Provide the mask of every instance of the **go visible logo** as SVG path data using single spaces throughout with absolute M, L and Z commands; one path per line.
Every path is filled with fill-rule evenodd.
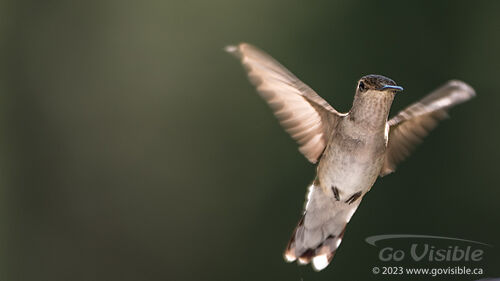
M 447 237 L 423 235 L 399 234 L 391 234 L 387 235 L 379 235 L 366 238 L 365 241 L 369 244 L 377 247 L 376 242 L 385 240 L 404 239 L 410 239 L 413 241 L 408 245 L 399 247 L 389 246 L 381 248 L 378 254 L 379 261 L 389 262 L 393 261 L 397 262 L 407 260 L 411 260 L 417 262 L 421 261 L 434 262 L 440 262 L 444 261 L 453 262 L 466 262 L 470 261 L 475 262 L 481 261 L 484 257 L 484 247 L 493 247 L 488 244 L 476 241 Z M 414 242 L 416 240 L 427 241 L 422 243 Z M 440 244 L 445 244 L 445 246 L 437 246 Z M 455 245 L 449 245 L 453 242 Z

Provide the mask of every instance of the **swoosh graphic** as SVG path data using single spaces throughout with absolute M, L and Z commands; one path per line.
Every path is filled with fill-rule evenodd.
M 449 237 L 438 236 L 426 235 L 401 234 L 388 234 L 386 235 L 377 235 L 368 237 L 364 240 L 369 244 L 375 246 L 376 246 L 376 242 L 383 240 L 391 239 L 406 238 L 424 238 L 437 239 L 450 240 L 466 242 L 483 245 L 485 246 L 492 247 L 494 246 L 492 245 L 476 241 L 457 238 Z

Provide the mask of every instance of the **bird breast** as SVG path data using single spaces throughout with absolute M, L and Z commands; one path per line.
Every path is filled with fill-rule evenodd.
M 345 126 L 340 125 L 331 138 L 329 143 L 326 147 L 317 169 L 317 177 L 324 192 L 333 198 L 347 199 L 353 194 L 361 191 L 363 194 L 371 188 L 377 178 L 382 166 L 384 158 L 386 145 L 386 130 L 385 128 L 369 133 L 359 133 L 349 125 Z

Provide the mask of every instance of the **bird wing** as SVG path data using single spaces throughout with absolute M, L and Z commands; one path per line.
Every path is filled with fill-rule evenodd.
M 411 152 L 433 128 L 437 126 L 438 122 L 448 116 L 447 111 L 453 106 L 466 101 L 475 96 L 475 92 L 473 88 L 464 82 L 456 80 L 452 80 L 428 95 L 418 102 L 413 104 L 402 111 L 388 121 L 389 128 L 388 141 L 386 152 L 385 161 L 379 176 L 383 176 L 395 171 L 397 164 L 406 158 Z
M 302 82 L 283 66 L 266 53 L 247 43 L 242 43 L 238 45 L 226 47 L 226 51 L 233 54 L 240 59 L 247 72 L 249 79 L 256 87 L 259 94 L 268 104 L 283 127 L 299 145 L 299 150 L 311 163 L 316 163 L 320 157 L 334 128 L 342 114 L 338 112 L 308 86 Z

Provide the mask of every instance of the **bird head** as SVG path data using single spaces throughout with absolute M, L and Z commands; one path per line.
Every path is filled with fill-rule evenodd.
M 392 79 L 379 75 L 372 74 L 364 76 L 359 80 L 357 85 L 356 94 L 365 96 L 372 95 L 383 95 L 381 96 L 392 95 L 398 92 L 403 91 L 402 87 L 397 85 Z

